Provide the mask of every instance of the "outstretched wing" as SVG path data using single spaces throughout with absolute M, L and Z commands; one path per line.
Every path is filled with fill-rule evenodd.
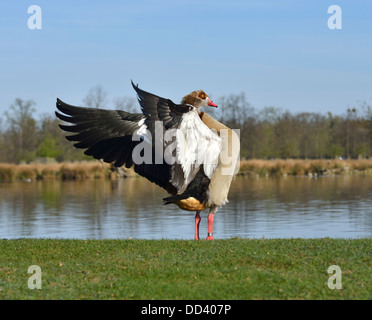
M 56 116 L 61 120 L 71 125 L 60 125 L 60 128 L 65 131 L 74 134 L 66 136 L 67 140 L 76 142 L 74 146 L 81 149 L 86 149 L 84 153 L 98 159 L 102 159 L 106 162 L 111 163 L 118 167 L 124 165 L 129 168 L 134 165 L 134 171 L 162 187 L 172 194 L 176 192 L 169 182 L 171 177 L 171 167 L 165 163 L 162 164 L 146 163 L 137 164 L 133 162 L 133 149 L 139 144 L 143 142 L 143 139 L 135 139 L 138 141 L 133 141 L 132 136 L 136 133 L 140 135 L 146 130 L 145 119 L 144 115 L 138 113 L 134 114 L 119 110 L 108 110 L 92 108 L 86 108 L 69 105 L 57 99 L 56 107 L 61 112 L 56 112 Z M 152 155 L 154 158 L 154 151 L 152 147 Z
M 138 100 L 141 107 L 142 112 L 146 118 L 145 123 L 153 136 L 155 129 L 155 121 L 161 121 L 163 126 L 166 130 L 172 128 L 178 127 L 181 120 L 183 114 L 188 112 L 193 109 L 193 106 L 185 104 L 177 104 L 173 103 L 170 99 L 166 99 L 142 90 L 132 82 L 132 85 L 138 96 Z
M 142 90 L 132 82 L 133 87 L 137 93 L 139 101 L 143 114 L 138 113 L 134 114 L 119 110 L 108 110 L 92 108 L 85 108 L 68 105 L 57 98 L 57 108 L 60 112 L 56 112 L 56 116 L 71 125 L 60 125 L 61 129 L 74 134 L 65 137 L 69 140 L 76 142 L 74 146 L 85 150 L 85 154 L 118 166 L 134 167 L 135 172 L 162 187 L 172 194 L 183 192 L 199 170 L 202 164 L 205 173 L 210 178 L 218 164 L 217 159 L 221 150 L 221 143 L 218 135 L 213 132 L 203 123 L 194 107 L 187 104 L 175 104 L 171 100 L 162 98 Z M 147 146 L 142 150 L 152 158 L 147 157 L 144 162 L 136 161 L 139 157 L 140 161 L 143 154 L 136 152 L 142 148 L 135 148 L 142 143 Z M 163 132 L 154 132 L 158 121 L 162 127 Z M 164 140 L 164 133 L 168 133 L 168 138 L 173 135 L 172 140 Z M 172 157 L 177 162 L 167 161 L 166 155 Z M 166 153 L 166 149 L 175 151 L 177 155 Z M 139 139 L 132 139 L 135 135 Z M 167 148 L 173 145 L 173 149 Z M 135 152 L 137 158 L 133 157 Z M 160 140 L 160 149 L 158 148 Z
M 58 110 L 64 114 L 56 112 L 56 116 L 61 120 L 74 125 L 59 125 L 61 129 L 67 132 L 76 133 L 65 137 L 67 140 L 76 142 L 74 146 L 81 149 L 87 149 L 84 153 L 92 156 L 97 159 L 102 159 L 106 162 L 114 162 L 116 166 L 122 166 L 125 162 L 129 168 L 132 164 L 131 159 L 131 151 L 135 145 L 131 140 L 132 135 L 136 130 L 140 129 L 144 122 L 144 116 L 141 114 L 133 114 L 119 110 L 107 110 L 101 109 L 76 107 L 65 103 L 58 99 L 56 105 Z

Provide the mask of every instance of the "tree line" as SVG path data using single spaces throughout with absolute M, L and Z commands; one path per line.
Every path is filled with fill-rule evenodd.
M 240 129 L 241 155 L 242 159 L 272 159 L 285 158 L 304 159 L 351 158 L 367 158 L 372 156 L 372 108 L 366 102 L 358 104 L 358 108 L 350 108 L 340 115 L 335 115 L 329 112 L 325 114 L 310 112 L 295 113 L 275 107 L 265 107 L 261 109 L 257 109 L 248 102 L 244 93 L 223 96 L 219 100 L 219 108 L 204 110 L 212 114 L 215 118 L 233 129 Z M 24 100 L 17 98 L 4 114 L 0 118 L 0 162 L 15 163 L 27 163 L 47 158 L 53 158 L 60 162 L 65 161 L 77 161 L 91 159 L 84 155 L 82 150 L 78 150 L 64 137 L 65 133 L 58 127 L 59 122 L 54 114 L 45 114 L 38 119 L 35 118 L 35 102 L 31 100 Z M 82 106 L 104 108 L 109 106 L 109 101 L 106 93 L 101 86 L 96 86 L 89 91 L 82 102 Z M 140 112 L 136 99 L 124 96 L 114 99 L 111 105 L 113 109 L 119 109 L 131 112 Z
M 323 159 L 346 158 L 350 159 L 367 158 L 372 156 L 372 108 L 366 102 L 358 103 L 358 107 L 348 108 L 342 115 L 335 115 L 330 112 L 324 114 L 313 112 L 306 112 L 294 113 L 274 107 L 265 107 L 260 110 L 255 109 L 246 99 L 245 93 L 221 98 L 221 112 L 218 118 L 231 128 L 241 128 L 241 154 L 243 158 L 250 159 L 258 158 L 263 159 L 285 159 L 289 158 L 298 159 Z

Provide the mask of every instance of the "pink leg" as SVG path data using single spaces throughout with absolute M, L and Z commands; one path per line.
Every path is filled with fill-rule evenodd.
M 214 213 L 210 212 L 208 216 L 208 235 L 206 239 L 207 240 L 213 240 L 213 227 L 214 217 Z
M 195 236 L 194 238 L 195 240 L 199 240 L 199 226 L 201 219 L 200 215 L 200 211 L 197 211 L 195 217 Z

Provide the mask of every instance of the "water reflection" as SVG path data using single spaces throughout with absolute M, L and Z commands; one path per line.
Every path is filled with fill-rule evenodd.
M 102 180 L 71 182 L 52 181 L 27 183 L 23 182 L 0 184 L 0 238 L 17 238 L 22 237 L 47 238 L 148 238 L 192 239 L 194 230 L 194 213 L 183 211 L 172 205 L 162 206 L 162 198 L 166 196 L 166 192 L 144 179 L 130 178 L 114 182 Z M 237 177 L 232 185 L 229 197 L 230 203 L 218 211 L 215 221 L 215 238 L 241 237 L 246 238 L 277 238 L 300 237 L 304 238 L 317 237 L 337 237 L 352 238 L 372 236 L 372 176 L 339 176 L 314 179 L 303 177 L 292 177 L 276 179 L 256 179 L 245 177 Z M 201 235 L 207 235 L 207 211 L 202 212 Z

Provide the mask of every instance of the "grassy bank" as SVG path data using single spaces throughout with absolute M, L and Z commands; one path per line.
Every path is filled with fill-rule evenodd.
M 370 267 L 372 263 L 372 239 L 347 240 L 346 239 L 295 239 L 259 240 L 237 239 L 206 241 L 152 240 L 41 240 L 30 239 L 10 240 L 0 240 L 0 299 L 372 299 L 372 280 Z M 327 285 L 330 275 L 327 271 L 330 265 L 338 265 L 342 272 L 342 290 L 330 290 Z M 30 265 L 39 265 L 42 273 L 42 289 L 29 289 L 27 283 L 30 276 L 27 272 Z
M 67 180 L 76 180 L 104 178 L 109 179 L 116 179 L 125 176 L 133 176 L 136 174 L 130 169 L 114 169 L 110 165 L 97 161 L 85 161 L 87 162 L 67 163 L 37 164 L 20 164 L 22 165 L 0 163 L 0 181 L 6 182 L 24 180 L 48 180 L 52 179 Z M 264 177 L 271 177 L 293 175 L 306 175 L 310 176 L 329 175 L 352 174 L 372 174 L 372 159 L 360 160 L 296 160 L 292 159 L 284 160 L 245 160 L 240 162 L 240 166 L 239 175 L 246 175 Z
M 123 173 L 113 171 L 110 165 L 97 161 L 86 161 L 84 162 L 69 163 L 35 164 L 22 164 L 18 165 L 14 164 L 8 164 L 0 163 L 0 181 L 11 182 L 11 181 L 28 180 L 49 180 L 53 179 L 64 180 L 73 180 L 96 179 L 102 178 L 115 179 Z
M 310 160 L 290 159 L 266 160 L 256 159 L 254 160 L 247 160 L 241 161 L 239 174 L 244 175 L 250 175 L 263 177 L 264 176 L 277 176 L 296 175 L 300 176 L 305 175 L 312 176 L 329 175 L 352 174 L 372 174 L 372 159 L 354 160 L 334 160 L 320 159 Z

